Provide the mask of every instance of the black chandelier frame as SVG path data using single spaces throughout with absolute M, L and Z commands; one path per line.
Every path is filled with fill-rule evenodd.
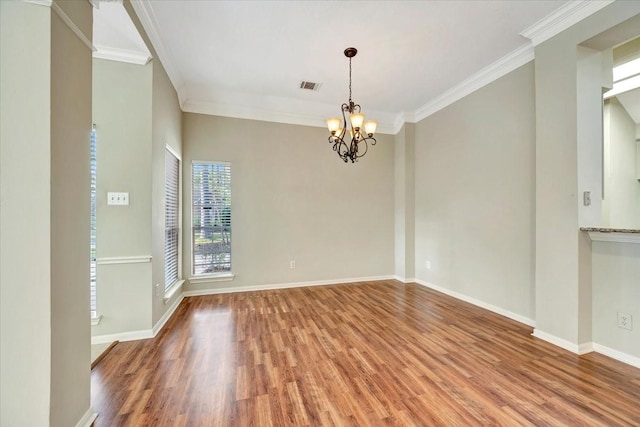
M 353 164 L 366 154 L 368 150 L 368 144 L 376 145 L 376 140 L 373 135 L 365 133 L 361 127 L 355 128 L 351 127 L 351 141 L 344 140 L 347 133 L 348 126 L 346 113 L 350 114 L 361 113 L 361 109 L 360 105 L 353 102 L 352 97 L 352 59 L 357 53 L 357 48 L 350 47 L 344 50 L 345 57 L 349 58 L 349 98 L 348 103 L 343 103 L 341 107 L 342 119 L 342 130 L 338 135 L 336 131 L 332 131 L 328 139 L 331 144 L 333 144 L 333 149 L 346 164 L 350 160 Z

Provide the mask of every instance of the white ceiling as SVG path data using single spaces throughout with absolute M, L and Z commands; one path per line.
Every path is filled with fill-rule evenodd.
M 96 49 L 93 56 L 97 58 L 115 60 L 139 64 L 146 64 L 151 58 L 149 50 L 132 22 L 121 1 L 113 1 L 109 2 L 102 1 L 96 2 L 96 6 L 93 10 L 93 44 Z
M 640 124 L 640 88 L 639 88 L 616 95 L 617 98 L 626 110 L 632 119 L 636 124 Z
M 133 0 L 133 5 L 178 93 L 183 110 L 195 112 L 322 126 L 324 117 L 339 115 L 339 106 L 348 99 L 348 61 L 342 53 L 346 47 L 355 46 L 359 53 L 353 60 L 353 100 L 361 105 L 367 117 L 381 122 L 380 131 L 392 133 L 405 121 L 415 121 L 533 58 L 533 46 L 606 5 L 608 1 L 374 1 L 170 1 Z M 318 92 L 301 90 L 298 85 L 304 80 L 322 84 Z

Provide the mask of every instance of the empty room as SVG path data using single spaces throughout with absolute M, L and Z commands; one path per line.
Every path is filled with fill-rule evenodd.
M 204 426 L 640 426 L 640 1 L 320 1 L 0 0 L 1 287 L 0 422 L 1 427 Z

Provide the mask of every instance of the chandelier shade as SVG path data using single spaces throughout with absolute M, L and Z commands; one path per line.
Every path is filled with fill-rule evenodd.
M 351 63 L 352 59 L 357 53 L 357 48 L 350 47 L 344 50 L 345 57 L 349 58 L 349 98 L 347 103 L 342 104 L 341 108 L 342 118 L 336 117 L 325 119 L 330 135 L 328 139 L 332 145 L 334 150 L 342 160 L 346 163 L 350 161 L 353 163 L 357 161 L 367 153 L 369 144 L 374 145 L 377 143 L 374 137 L 378 122 L 374 121 L 365 121 L 365 116 L 361 111 L 360 105 L 353 102 L 352 97 L 352 67 Z

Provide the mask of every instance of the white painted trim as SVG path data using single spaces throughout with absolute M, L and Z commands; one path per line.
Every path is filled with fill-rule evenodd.
M 393 125 L 393 135 L 397 135 L 399 133 L 406 122 L 415 123 L 415 115 L 412 113 L 402 113 L 397 116 L 395 121 Z M 410 118 L 411 120 L 408 119 Z
M 131 3 L 151 43 L 174 87 L 178 96 L 180 105 L 184 103 L 186 96 L 184 92 L 184 78 L 172 61 L 172 59 L 163 43 L 158 30 L 159 27 L 157 18 L 154 11 L 150 0 L 136 0 Z
M 53 2 L 52 0 L 22 0 L 23 2 L 33 4 L 47 7 L 51 7 L 51 6 Z
M 396 275 L 395 277 L 394 275 L 394 279 L 403 283 L 407 284 L 411 283 L 415 283 L 416 278 L 407 278 L 401 277 Z
M 61 19 L 76 36 L 92 51 L 96 50 L 92 43 L 90 39 L 85 36 L 85 35 L 66 13 L 60 8 L 54 0 L 51 4 L 51 7 Z
M 614 242 L 623 243 L 627 243 L 640 244 L 640 233 L 609 232 L 599 232 L 589 231 L 588 233 L 591 240 L 594 241 Z
M 580 355 L 586 354 L 592 352 L 596 352 L 612 358 L 616 360 L 635 367 L 640 368 L 640 358 L 593 342 L 589 342 L 578 345 L 548 333 L 542 331 L 538 329 L 534 329 L 532 335 L 537 338 L 541 339 L 573 353 Z
M 612 3 L 614 0 L 581 0 L 577 1 L 569 1 L 551 13 L 521 32 L 520 35 L 532 40 L 534 47 L 549 39 Z
M 101 322 L 102 316 L 103 315 L 98 315 L 100 316 L 92 317 L 91 320 L 91 326 L 97 326 Z
M 169 143 L 165 143 L 165 149 L 169 151 L 172 155 L 177 158 L 181 167 L 182 159 L 181 155 L 177 153 L 177 152 Z
M 595 343 L 594 342 L 593 347 L 596 352 L 612 358 L 621 362 L 628 364 L 637 368 L 640 368 L 640 358 L 608 347 Z
M 231 273 L 223 273 L 225 274 L 211 275 L 195 276 L 188 279 L 191 284 L 197 284 L 213 282 L 230 281 L 234 280 L 235 275 Z
M 371 281 L 394 280 L 394 276 L 391 275 L 387 276 L 380 276 L 366 277 L 320 281 L 296 282 L 278 284 L 272 284 L 245 286 L 210 289 L 184 291 L 183 296 L 188 297 L 217 294 L 243 292 L 270 290 L 295 288 L 302 287 L 321 286 L 342 284 Z
M 414 282 L 418 284 L 437 291 L 460 300 L 490 311 L 532 327 L 535 327 L 535 321 L 529 318 L 512 312 L 491 304 L 482 301 L 465 295 L 427 282 L 419 279 L 415 279 Z
M 163 301 L 165 305 L 169 302 L 169 301 L 182 287 L 185 282 L 185 280 L 178 280 L 173 284 L 166 290 L 165 291 Z
M 491 83 L 501 77 L 535 59 L 533 46 L 529 43 L 513 51 L 495 62 L 484 68 L 477 73 L 465 80 L 449 89 L 416 110 L 415 115 L 415 122 L 420 121 L 477 90 Z
M 581 355 L 589 353 L 594 352 L 594 343 L 592 342 L 587 342 L 578 345 L 578 354 Z
M 115 341 L 125 342 L 137 340 L 154 338 L 162 329 L 166 323 L 171 317 L 184 298 L 183 292 L 171 305 L 159 320 L 152 328 L 147 330 L 130 331 L 119 333 L 91 336 L 91 345 L 98 344 L 111 343 Z
M 112 334 L 98 335 L 91 337 L 91 345 L 98 344 L 111 343 L 115 341 L 125 342 L 126 341 L 130 341 L 153 338 L 154 336 L 152 328 L 145 330 L 129 331 L 125 332 Z
M 146 263 L 151 262 L 152 256 L 150 255 L 143 255 L 141 256 L 137 256 L 115 257 L 109 257 L 97 258 L 96 262 L 98 266 L 99 265 L 124 264 L 141 263 Z
M 182 292 L 179 296 L 171 305 L 165 312 L 163 315 L 153 327 L 152 330 L 153 337 L 155 337 L 162 329 L 167 322 L 171 317 L 184 298 L 184 294 Z
M 316 116 L 316 115 L 274 111 L 251 107 L 219 103 L 206 101 L 187 100 L 181 104 L 182 111 L 186 112 L 252 120 L 298 125 L 326 128 L 325 121 L 326 117 Z M 396 131 L 397 123 L 389 123 L 379 122 L 376 134 L 384 134 L 395 135 Z
M 120 49 L 103 46 L 99 45 L 95 45 L 96 50 L 93 53 L 93 57 L 95 58 L 139 65 L 146 65 L 152 58 L 150 54 L 143 52 Z
M 92 408 L 89 408 L 85 414 L 82 417 L 76 424 L 75 427 L 91 427 L 97 416 L 99 415 L 93 412 Z
M 594 350 L 594 344 L 590 342 L 579 344 L 573 343 L 569 341 L 538 329 L 534 329 L 532 336 L 540 339 L 550 343 L 556 346 L 571 352 L 575 354 L 581 355 L 595 351 Z

